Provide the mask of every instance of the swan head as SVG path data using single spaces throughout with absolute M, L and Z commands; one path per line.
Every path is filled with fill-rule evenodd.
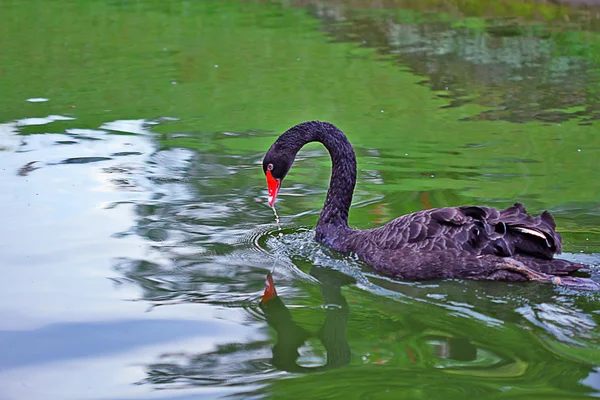
M 275 143 L 267 153 L 263 160 L 263 170 L 266 177 L 268 189 L 268 203 L 270 207 L 273 207 L 282 182 L 290 169 L 296 155 L 290 155 Z

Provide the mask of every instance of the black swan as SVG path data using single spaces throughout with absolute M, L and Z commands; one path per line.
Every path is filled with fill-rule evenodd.
M 309 142 L 320 142 L 328 149 L 332 160 L 332 174 L 325 202 L 317 223 L 315 239 L 337 251 L 354 253 L 381 274 L 404 280 L 425 280 L 451 278 L 520 281 L 532 280 L 590 290 L 600 290 L 600 285 L 591 279 L 568 276 L 567 275 L 587 266 L 553 257 L 561 252 L 561 236 L 555 230 L 555 222 L 548 210 L 536 217 L 529 216 L 522 204 L 518 203 L 503 210 L 487 207 L 469 206 L 429 209 L 402 216 L 379 228 L 364 230 L 351 229 L 348 224 L 348 215 L 356 180 L 357 167 L 354 150 L 345 135 L 334 124 L 310 120 L 290 128 L 275 141 L 264 157 L 263 168 L 268 183 L 268 204 L 273 207 L 281 184 L 291 167 L 299 150 Z

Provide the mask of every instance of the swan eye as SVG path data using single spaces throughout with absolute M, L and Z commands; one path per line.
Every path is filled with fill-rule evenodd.
M 273 170 L 273 164 L 268 164 L 267 169 L 267 170 L 271 171 L 269 170 Z

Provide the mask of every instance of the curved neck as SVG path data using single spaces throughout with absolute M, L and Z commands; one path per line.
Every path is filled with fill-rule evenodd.
M 348 215 L 356 180 L 356 159 L 354 151 L 346 136 L 335 126 L 326 122 L 312 121 L 295 126 L 282 135 L 280 139 L 292 141 L 297 145 L 289 149 L 296 154 L 304 144 L 315 141 L 321 142 L 329 151 L 332 162 L 332 173 L 326 199 L 317 224 L 317 235 L 323 235 L 327 236 L 340 228 L 348 228 Z
M 337 128 L 333 125 L 329 125 L 327 130 L 323 130 L 317 131 L 316 140 L 322 143 L 326 147 L 330 154 L 332 162 L 332 173 L 328 190 L 324 206 L 321 212 L 317 226 L 328 225 L 348 227 L 348 215 L 351 204 L 356 181 L 357 170 L 355 153 L 351 145 L 344 134 Z

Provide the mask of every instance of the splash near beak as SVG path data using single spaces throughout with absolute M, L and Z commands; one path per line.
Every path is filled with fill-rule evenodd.
M 270 299 L 276 297 L 277 295 L 275 287 L 273 282 L 272 275 L 271 273 L 268 273 L 266 277 L 266 285 L 263 296 L 262 296 L 261 300 L 261 304 L 263 304 Z
M 273 207 L 279 190 L 280 188 L 281 180 L 273 177 L 270 170 L 266 170 L 266 177 L 268 188 L 268 203 L 270 207 Z

